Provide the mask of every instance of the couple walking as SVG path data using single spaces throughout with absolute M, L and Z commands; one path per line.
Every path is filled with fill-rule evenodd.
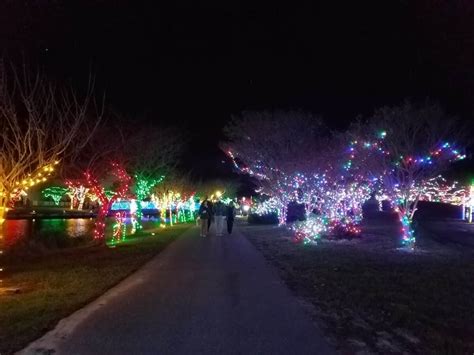
M 201 237 L 206 237 L 209 231 L 212 219 L 215 221 L 216 235 L 221 237 L 223 234 L 224 224 L 224 220 L 228 221 L 227 222 L 227 230 L 230 235 L 232 232 L 233 226 L 235 213 L 235 209 L 234 205 L 232 201 L 226 206 L 223 202 L 219 200 L 214 206 L 207 200 L 204 200 L 199 209 L 199 213 L 201 232 Z

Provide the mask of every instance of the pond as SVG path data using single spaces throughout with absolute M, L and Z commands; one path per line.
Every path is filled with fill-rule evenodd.
M 59 240 L 69 239 L 71 241 L 82 239 L 88 239 L 92 238 L 95 220 L 94 218 L 81 218 L 67 219 L 60 218 L 56 219 L 28 219 L 6 220 L 0 227 L 0 237 L 3 236 L 0 241 L 5 251 L 28 240 L 43 241 L 50 240 L 55 238 Z M 157 218 L 151 218 L 142 220 L 143 230 L 156 228 L 160 226 L 160 220 Z M 107 239 L 111 239 L 114 232 L 115 218 L 107 218 L 106 225 L 106 235 Z M 133 233 L 133 227 L 130 219 L 126 219 L 126 234 L 129 235 Z

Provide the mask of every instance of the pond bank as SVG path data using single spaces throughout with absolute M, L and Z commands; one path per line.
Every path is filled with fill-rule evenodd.
M 9 276 L 4 280 L 3 289 L 19 288 L 19 293 L 0 292 L 0 354 L 10 354 L 21 348 L 53 327 L 59 320 L 75 311 L 100 295 L 137 269 L 162 250 L 177 237 L 193 225 L 191 224 L 179 224 L 169 228 L 148 229 L 140 232 L 112 248 L 95 246 L 91 247 L 70 248 L 47 255 L 7 259 L 5 266 Z
M 6 217 L 7 220 L 28 219 L 44 219 L 67 218 L 93 218 L 97 214 L 90 210 L 74 210 L 61 208 L 41 207 L 36 208 L 30 208 L 12 209 L 7 212 Z

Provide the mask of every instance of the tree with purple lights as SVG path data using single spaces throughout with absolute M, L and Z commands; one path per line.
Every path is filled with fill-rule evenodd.
M 304 195 L 303 190 L 309 188 L 308 179 L 319 172 L 318 168 L 322 162 L 320 151 L 322 147 L 323 137 L 327 132 L 320 118 L 308 113 L 300 111 L 276 111 L 253 112 L 247 111 L 238 116 L 234 116 L 231 122 L 226 126 L 225 131 L 228 140 L 221 145 L 222 149 L 232 160 L 235 166 L 240 172 L 248 174 L 256 179 L 260 187 L 261 192 L 273 197 L 279 202 L 280 220 L 284 224 L 288 203 Z
M 457 144 L 462 138 L 463 133 L 458 124 L 457 119 L 447 116 L 438 105 L 428 103 L 417 105 L 406 102 L 399 106 L 386 107 L 376 110 L 372 118 L 366 123 L 358 123 L 352 131 L 354 137 L 349 148 L 349 158 L 345 165 L 346 170 L 351 171 L 354 177 L 368 181 L 376 187 L 389 198 L 400 218 L 402 225 L 402 236 L 403 244 L 411 248 L 415 246 L 415 238 L 412 227 L 412 222 L 420 196 L 420 185 L 438 176 L 451 163 L 466 157 Z
M 272 197 L 272 209 L 278 208 L 281 223 L 285 222 L 287 204 L 293 201 L 306 205 L 306 215 L 314 217 L 310 212 L 317 211 L 318 217 L 296 227 L 296 234 L 306 241 L 313 241 L 323 233 L 343 233 L 360 234 L 359 224 L 362 218 L 362 205 L 372 192 L 379 191 L 389 198 L 400 217 L 403 243 L 412 248 L 415 240 L 411 226 L 419 199 L 425 189 L 452 162 L 466 157 L 456 145 L 462 135 L 455 118 L 449 117 L 436 105 L 428 103 L 419 106 L 406 102 L 400 106 L 379 108 L 368 122 L 356 124 L 343 134 L 328 135 L 318 118 L 306 113 L 292 111 L 258 112 L 244 112 L 241 116 L 235 117 L 226 128 L 228 140 L 222 147 L 239 171 L 250 175 L 258 181 L 260 192 Z M 432 187 L 429 193 L 433 195 Z

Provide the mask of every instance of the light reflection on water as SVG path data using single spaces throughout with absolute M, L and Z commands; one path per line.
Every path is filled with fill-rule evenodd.
M 57 235 L 66 236 L 70 238 L 92 238 L 95 220 L 92 218 L 79 218 L 75 219 L 39 219 L 33 220 L 29 219 L 7 220 L 0 227 L 0 237 L 3 236 L 2 242 L 3 246 L 7 249 L 26 239 L 40 238 L 46 235 Z M 154 228 L 159 226 L 159 221 L 156 219 L 144 219 L 142 223 L 144 230 Z M 106 222 L 106 237 L 112 237 L 114 220 L 113 218 L 108 218 Z M 127 235 L 131 234 L 132 230 L 132 225 L 127 218 Z

